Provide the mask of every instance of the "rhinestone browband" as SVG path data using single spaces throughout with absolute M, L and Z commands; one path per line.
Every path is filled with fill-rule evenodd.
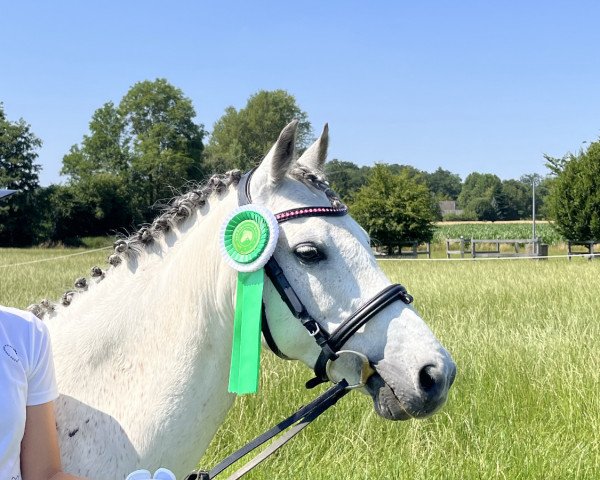
M 348 214 L 348 208 L 344 205 L 341 207 L 304 207 L 292 209 L 275 214 L 278 223 L 298 218 L 311 216 L 342 216 Z

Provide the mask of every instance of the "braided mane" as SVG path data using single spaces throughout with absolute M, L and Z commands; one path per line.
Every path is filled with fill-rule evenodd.
M 221 194 L 231 186 L 237 186 L 242 176 L 241 170 L 232 170 L 223 174 L 214 174 L 203 186 L 199 185 L 192 186 L 187 192 L 172 199 L 164 210 L 151 224 L 143 226 L 129 237 L 118 239 L 114 244 L 114 251 L 108 258 L 109 266 L 116 267 L 126 260 L 138 255 L 154 242 L 162 235 L 177 227 L 194 213 L 202 209 L 213 194 Z M 307 186 L 323 192 L 329 200 L 332 206 L 337 208 L 342 207 L 343 203 L 338 196 L 330 187 L 323 173 L 312 170 L 304 165 L 296 164 L 288 173 L 290 177 L 299 181 Z M 77 279 L 74 284 L 74 290 L 69 290 L 62 295 L 60 302 L 63 306 L 69 306 L 75 295 L 86 291 L 90 281 L 97 283 L 105 278 L 106 272 L 97 266 L 91 268 L 91 281 L 83 277 Z M 40 318 L 47 314 L 54 312 L 56 304 L 44 298 L 40 303 L 30 305 L 27 309 Z

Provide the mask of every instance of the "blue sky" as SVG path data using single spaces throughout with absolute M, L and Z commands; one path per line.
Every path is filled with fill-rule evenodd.
M 545 174 L 543 153 L 558 156 L 581 149 L 582 142 L 596 140 L 600 134 L 600 1 L 435 1 L 425 2 L 391 1 L 216 2 L 192 1 L 19 2 L 0 0 L 0 98 L 11 121 L 23 117 L 44 142 L 39 158 L 42 185 L 64 181 L 59 175 L 63 155 L 86 134 L 92 113 L 109 99 L 117 103 L 135 81 L 165 77 L 192 99 L 199 120 L 209 131 L 228 105 L 243 108 L 248 97 L 260 89 L 284 89 L 294 95 L 317 131 L 329 121 L 331 136 L 330 156 L 366 166 L 378 162 L 410 164 L 431 172 L 439 166 L 464 176 L 473 171 L 495 173 L 505 180 L 534 172 Z

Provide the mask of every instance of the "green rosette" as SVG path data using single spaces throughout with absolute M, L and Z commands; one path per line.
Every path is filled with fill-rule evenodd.
M 258 259 L 264 251 L 267 245 L 270 235 L 268 224 L 264 217 L 255 211 L 249 210 L 245 210 L 235 215 L 228 223 L 225 229 L 224 244 L 227 254 L 233 261 L 243 264 L 250 264 Z
M 278 224 L 272 213 L 265 208 L 255 205 L 248 205 L 237 209 L 226 219 L 221 230 L 221 247 L 223 255 L 228 264 L 238 271 L 231 362 L 229 380 L 229 391 L 238 394 L 256 393 L 258 387 L 260 365 L 262 296 L 264 281 L 264 266 L 273 253 L 278 235 Z

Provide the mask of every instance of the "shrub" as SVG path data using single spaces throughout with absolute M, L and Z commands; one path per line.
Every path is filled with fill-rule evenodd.
M 371 171 L 367 182 L 356 194 L 350 209 L 353 216 L 368 232 L 374 241 L 387 247 L 390 252 L 394 247 L 407 242 L 416 242 L 430 241 L 433 235 L 434 225 L 439 209 L 428 188 L 416 178 L 412 177 L 405 170 L 395 176 L 387 165 L 377 164 Z
M 570 154 L 560 159 L 547 158 L 549 167 L 556 176 L 551 185 L 548 205 L 550 217 L 556 230 L 567 239 L 574 241 L 600 240 L 600 142 L 592 142 L 586 152 L 580 152 L 577 156 Z

